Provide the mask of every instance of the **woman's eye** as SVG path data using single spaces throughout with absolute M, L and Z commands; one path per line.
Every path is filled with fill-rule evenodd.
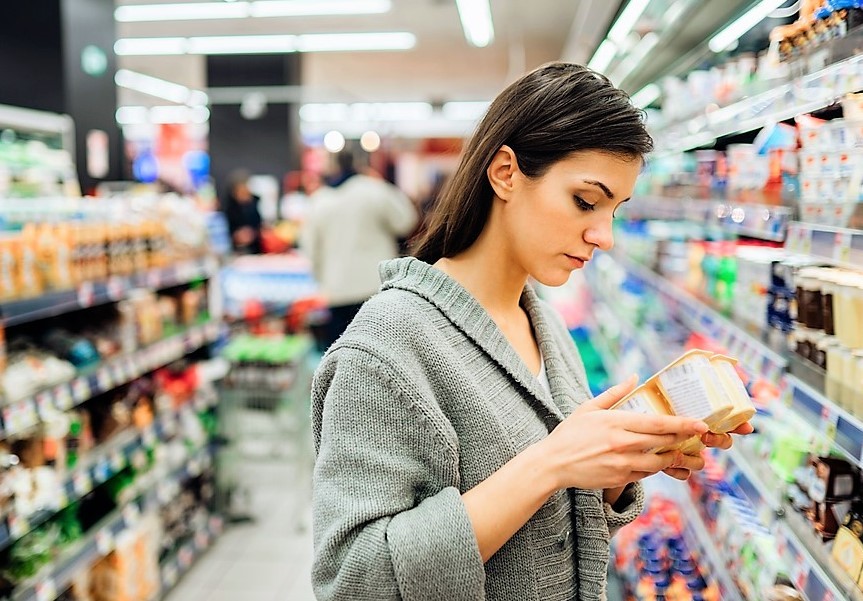
M 586 211 L 591 211 L 595 210 L 595 205 L 589 203 L 582 198 L 578 196 L 574 196 L 575 202 L 579 209 Z

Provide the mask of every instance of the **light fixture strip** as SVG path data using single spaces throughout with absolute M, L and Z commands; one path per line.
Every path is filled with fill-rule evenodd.
M 489 0 L 455 0 L 465 36 L 469 43 L 477 47 L 487 47 L 494 39 L 494 30 Z
M 265 0 L 261 1 L 217 2 L 194 2 L 155 4 L 125 5 L 117 7 L 114 12 L 115 20 L 119 22 L 141 22 L 228 19 L 309 16 L 376 14 L 389 12 L 393 6 L 391 0 Z
M 713 52 L 718 53 L 724 50 L 762 21 L 771 13 L 782 4 L 786 0 L 763 0 L 757 4 L 710 39 L 708 45 Z
M 600 73 L 604 73 L 614 58 L 617 52 L 617 47 L 613 42 L 606 38 L 599 46 L 590 60 L 587 66 L 591 69 Z
M 313 52 L 336 51 L 388 51 L 409 50 L 416 45 L 416 36 L 408 32 L 365 32 L 360 33 L 284 35 L 216 36 L 181 38 L 126 38 L 117 40 L 114 47 L 116 55 L 125 56 L 144 55 L 221 54 Z
M 648 106 L 654 101 L 660 97 L 661 91 L 658 85 L 653 83 L 647 85 L 631 96 L 631 103 L 637 107 L 642 109 Z
M 651 0 L 630 0 L 612 26 L 608 34 L 607 38 L 619 44 L 622 43 L 632 30 L 648 6 Z
M 638 43 L 614 71 L 609 78 L 618 86 L 640 65 L 651 51 L 655 48 L 661 38 L 655 32 L 648 32 Z
M 115 75 L 115 83 L 121 87 L 181 104 L 198 105 L 205 105 L 208 101 L 207 95 L 201 91 L 192 89 L 177 83 L 140 73 L 126 69 L 119 69 Z

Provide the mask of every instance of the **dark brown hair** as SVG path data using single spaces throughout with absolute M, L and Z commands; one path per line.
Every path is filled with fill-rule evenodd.
M 547 64 L 523 76 L 505 89 L 491 104 L 464 150 L 458 167 L 446 185 L 429 218 L 428 227 L 413 247 L 413 255 L 430 264 L 443 257 L 451 257 L 467 249 L 475 242 L 485 225 L 492 207 L 493 193 L 486 172 L 494 156 L 503 145 L 509 146 L 517 156 L 519 169 L 529 178 L 540 178 L 552 165 L 577 151 L 597 150 L 630 158 L 641 158 L 652 150 L 653 142 L 645 127 L 643 112 L 633 106 L 627 94 L 613 86 L 607 78 L 583 66 L 569 63 L 556 62 Z

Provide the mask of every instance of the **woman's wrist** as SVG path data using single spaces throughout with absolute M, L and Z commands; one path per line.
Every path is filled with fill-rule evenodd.
M 550 497 L 560 489 L 564 487 L 560 481 L 553 457 L 550 456 L 542 442 L 530 446 L 520 455 L 525 463 L 525 468 L 530 477 L 531 481 L 538 491 L 546 498 Z
M 603 492 L 603 501 L 613 507 L 621 497 L 627 485 L 624 486 L 612 488 L 604 489 Z

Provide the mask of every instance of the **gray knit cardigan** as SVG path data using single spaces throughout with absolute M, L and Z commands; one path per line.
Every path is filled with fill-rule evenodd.
M 521 296 L 544 358 L 552 395 L 548 395 L 481 305 L 458 283 L 438 269 L 411 257 L 381 263 L 382 291 L 366 303 L 345 334 L 325 355 L 313 381 L 312 416 L 316 455 L 313 508 L 315 554 L 312 577 L 317 598 L 322 601 L 402 600 L 407 601 L 553 601 L 595 601 L 604 599 L 611 532 L 635 519 L 644 505 L 641 485 L 630 485 L 614 508 L 602 502 L 602 490 L 559 490 L 484 566 L 461 494 L 483 481 L 518 453 L 543 438 L 590 395 L 582 364 L 565 325 L 528 285 Z

